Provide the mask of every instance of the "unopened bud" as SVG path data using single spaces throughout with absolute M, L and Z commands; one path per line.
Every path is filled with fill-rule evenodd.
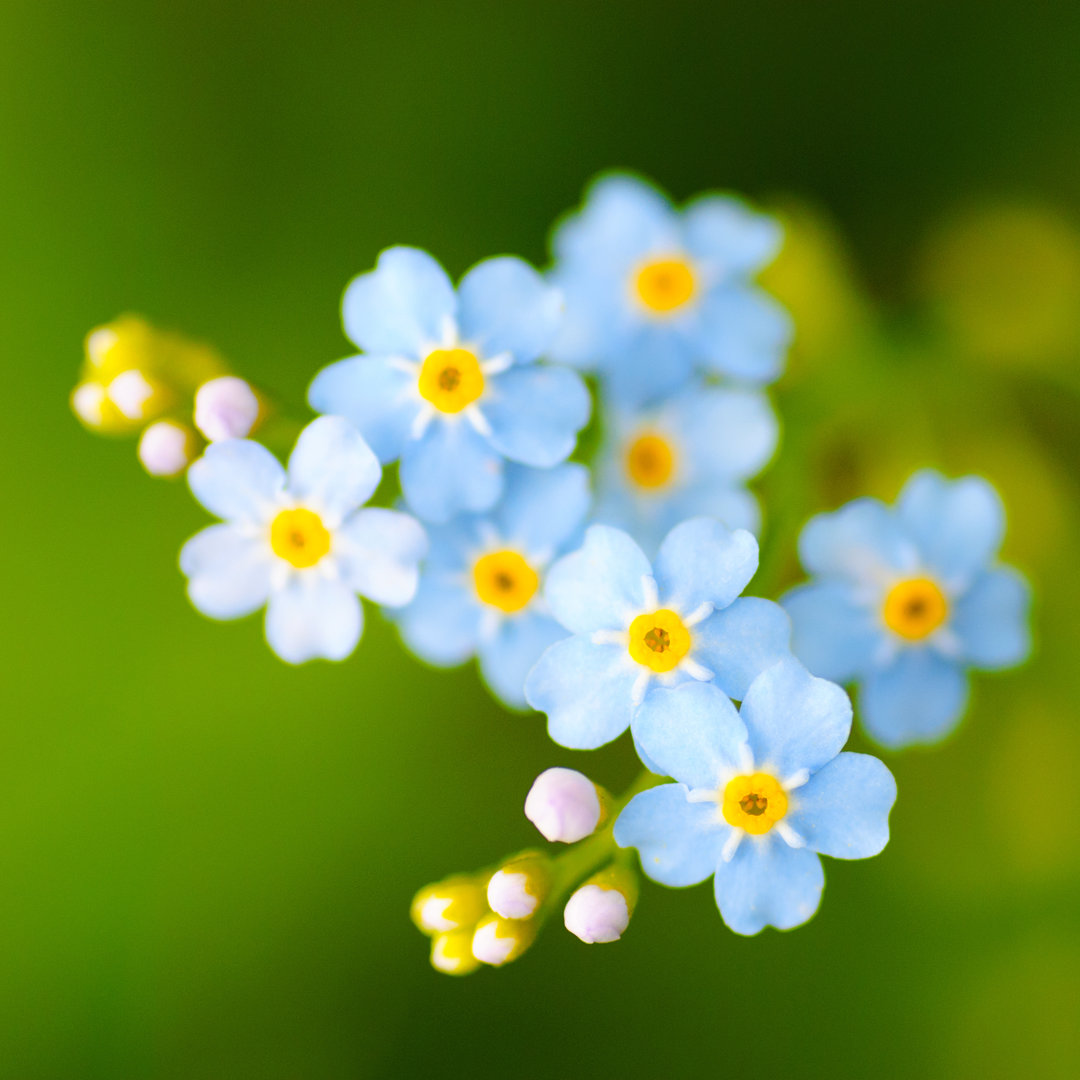
M 532 917 L 550 892 L 551 876 L 550 861 L 540 853 L 531 852 L 514 858 L 501 866 L 489 880 L 487 890 L 487 903 L 495 913 L 507 919 L 527 919 Z
M 163 420 L 149 425 L 143 432 L 138 444 L 137 452 L 140 462 L 150 475 L 166 477 L 176 476 L 188 466 L 195 456 L 195 435 L 191 430 L 173 421 Z
M 607 794 L 580 772 L 566 768 L 557 767 L 546 770 L 536 778 L 525 801 L 524 813 L 547 840 L 571 843 L 581 840 L 593 833 L 606 815 Z
M 432 939 L 430 961 L 433 967 L 440 972 L 453 975 L 464 975 L 476 970 L 480 965 L 480 961 L 473 955 L 472 948 L 473 933 L 469 930 L 460 930 L 439 934 Z
M 153 382 L 138 369 L 129 369 L 116 376 L 107 386 L 107 395 L 125 419 L 134 423 L 143 421 L 159 413 L 169 397 L 162 387 Z
M 571 896 L 564 910 L 564 923 L 567 929 L 585 943 L 606 943 L 618 940 L 626 930 L 637 898 L 637 879 L 633 871 L 620 866 L 613 866 L 593 876 Z
M 493 966 L 500 966 L 516 959 L 529 948 L 536 936 L 536 923 L 531 920 L 522 921 L 507 919 L 494 913 L 479 921 L 472 939 L 472 953 L 477 960 Z
M 467 875 L 458 875 L 425 887 L 416 894 L 411 906 L 411 917 L 421 931 L 428 934 L 443 934 L 458 930 L 470 930 L 487 910 L 483 882 Z
M 200 386 L 195 395 L 194 422 L 199 431 L 211 442 L 234 438 L 245 438 L 250 434 L 258 418 L 260 409 L 258 398 L 249 384 L 244 380 L 235 376 L 223 376 L 211 380 Z

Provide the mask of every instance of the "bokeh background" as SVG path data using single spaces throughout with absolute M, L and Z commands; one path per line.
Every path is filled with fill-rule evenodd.
M 0 283 L 5 421 L 0 719 L 0 1073 L 5 1079 L 688 1076 L 1080 1076 L 1080 945 L 1077 507 L 1080 385 L 1080 6 L 919 0 L 903 4 L 482 2 L 377 4 L 8 0 L 0 10 Z M 598 169 L 640 168 L 682 198 L 707 187 L 735 188 L 785 211 L 793 240 L 767 282 L 795 309 L 803 336 L 775 397 L 787 430 L 782 455 L 761 486 L 770 502 L 764 588 L 794 580 L 793 533 L 805 515 L 866 491 L 891 498 L 914 466 L 984 472 L 1005 493 L 1012 525 L 1006 552 L 1036 583 L 1037 657 L 1021 672 L 979 679 L 968 721 L 944 747 L 888 756 L 901 784 L 890 847 L 869 864 L 830 863 L 822 912 L 801 931 L 740 940 L 722 927 L 707 886 L 676 893 L 647 886 L 627 937 L 618 946 L 586 947 L 554 924 L 519 964 L 459 981 L 433 974 L 406 910 L 414 888 L 449 871 L 474 868 L 534 841 L 520 804 L 540 768 L 570 763 L 617 789 L 636 772 L 628 745 L 579 756 L 548 743 L 539 717 L 508 715 L 489 699 L 471 669 L 438 674 L 413 662 L 377 615 L 351 661 L 290 669 L 269 654 L 256 620 L 217 626 L 190 611 L 175 562 L 179 544 L 207 520 L 183 487 L 143 476 L 130 443 L 89 437 L 67 410 L 85 330 L 129 309 L 216 344 L 239 370 L 296 404 L 316 368 L 348 352 L 336 311 L 343 284 L 393 241 L 428 246 L 456 274 L 484 255 L 511 251 L 542 262 L 547 227 Z

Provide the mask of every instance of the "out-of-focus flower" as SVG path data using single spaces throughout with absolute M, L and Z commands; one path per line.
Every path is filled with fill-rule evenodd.
M 481 962 L 473 955 L 473 932 L 469 930 L 444 933 L 434 936 L 431 943 L 430 962 L 435 969 L 445 974 L 462 975 L 471 973 L 479 968 Z
M 799 538 L 801 563 L 815 578 L 781 599 L 793 620 L 793 652 L 815 673 L 842 683 L 857 682 L 861 720 L 870 735 L 882 745 L 894 748 L 937 741 L 954 729 L 963 714 L 968 696 L 967 669 L 1000 669 L 1020 663 L 1031 649 L 1028 624 L 1029 590 L 1025 579 L 1013 568 L 996 563 L 1005 530 L 1005 512 L 995 489 L 982 478 L 972 476 L 952 481 L 929 469 L 911 477 L 893 508 L 871 498 L 857 499 L 835 512 L 812 517 Z
M 757 384 L 772 382 L 780 373 L 793 328 L 785 310 L 753 284 L 752 277 L 775 256 L 782 239 L 779 225 L 731 197 L 706 194 L 677 211 L 660 191 L 636 176 L 611 173 L 592 184 L 581 210 L 565 217 L 553 232 L 554 280 L 566 295 L 566 320 L 552 351 L 552 357 L 598 373 L 615 400 L 631 406 L 656 401 L 685 385 L 697 369 Z
M 481 962 L 493 966 L 501 966 L 516 959 L 526 951 L 535 939 L 537 931 L 536 921 L 507 919 L 493 913 L 480 919 L 472 938 L 472 951 L 475 958 Z
M 574 843 L 592 834 L 603 820 L 609 795 L 577 770 L 555 767 L 544 771 L 536 778 L 526 798 L 524 810 L 526 816 L 547 840 L 553 842 Z
M 824 880 L 819 854 L 852 860 L 880 853 L 888 839 L 888 815 L 897 793 L 891 772 L 874 756 L 840 752 L 850 733 L 852 710 L 841 687 L 812 676 L 791 657 L 763 672 L 747 690 L 740 713 L 715 685 L 693 683 L 651 694 L 634 719 L 635 738 L 660 770 L 677 780 L 635 795 L 614 824 L 618 845 L 638 849 L 645 874 L 668 886 L 688 886 L 713 876 L 716 901 L 726 925 L 739 934 L 754 935 L 769 925 L 785 930 L 804 923 L 817 911 Z
M 562 298 L 526 263 L 510 256 L 483 261 L 466 274 L 457 291 L 434 258 L 415 248 L 395 247 L 382 252 L 375 269 L 353 280 L 342 301 L 345 332 L 366 354 L 330 365 L 315 378 L 308 397 L 317 411 L 344 415 L 357 426 L 384 463 L 400 458 L 400 486 L 411 508 L 424 519 L 441 523 L 464 511 L 481 512 L 493 507 L 504 489 L 504 459 L 546 469 L 567 459 L 592 410 L 589 395 L 578 374 L 564 367 L 534 363 L 550 346 L 562 318 Z
M 757 391 L 707 386 L 689 389 L 655 409 L 639 411 L 615 411 L 609 415 L 607 435 L 597 463 L 595 522 L 625 529 L 649 555 L 655 554 L 663 537 L 679 522 L 695 516 L 713 516 L 732 529 L 742 528 L 757 533 L 761 517 L 756 498 L 742 485 L 764 467 L 774 453 L 778 437 L 778 422 L 766 395 Z
M 472 929 L 487 910 L 484 882 L 473 875 L 460 874 L 424 887 L 414 897 L 410 912 L 414 923 L 423 932 L 429 934 L 439 934 Z
M 270 646 L 282 659 L 295 664 L 318 657 L 341 660 L 353 651 L 361 635 L 363 616 L 357 594 L 391 607 L 403 606 L 414 596 L 427 539 L 420 524 L 407 514 L 385 509 L 361 508 L 377 487 L 382 472 L 376 458 L 359 433 L 340 416 L 315 419 L 299 436 L 286 471 L 266 448 L 246 439 L 213 443 L 188 471 L 190 487 L 201 505 L 225 521 L 203 530 L 184 545 L 180 558 L 191 601 L 200 612 L 217 619 L 239 618 L 266 606 L 265 631 Z
M 593 876 L 575 891 L 566 904 L 564 911 L 564 926 L 584 943 L 607 943 L 619 940 L 627 928 L 636 903 L 638 889 L 636 874 L 626 867 L 614 865 Z
M 527 673 L 548 646 L 567 634 L 550 614 L 543 599 L 542 585 L 551 561 L 578 541 L 589 504 L 588 469 L 568 463 L 545 471 L 509 465 L 505 494 L 493 511 L 485 515 L 462 515 L 447 524 L 429 528 L 431 544 L 415 599 L 397 617 L 403 638 L 410 649 L 425 660 L 441 666 L 457 665 L 476 654 L 485 682 L 500 699 L 516 709 L 525 707 L 524 683 Z
M 197 436 L 190 428 L 170 420 L 160 420 L 147 426 L 140 437 L 137 451 L 140 462 L 149 474 L 154 476 L 173 477 L 183 472 L 195 457 L 197 442 Z
M 232 438 L 245 438 L 252 432 L 259 417 L 260 407 L 259 399 L 249 383 L 237 376 L 222 376 L 204 383 L 196 392 L 194 402 L 194 422 L 199 431 L 211 442 Z
M 766 667 L 788 654 L 790 624 L 782 608 L 768 600 L 739 597 L 758 567 L 758 547 L 753 535 L 743 530 L 732 532 L 715 519 L 697 518 L 684 522 L 667 534 L 653 566 L 627 533 L 601 524 L 589 528 L 582 549 L 561 559 L 549 572 L 544 593 L 554 615 L 573 636 L 549 647 L 526 680 L 526 697 L 533 707 L 547 713 L 549 734 L 559 744 L 578 749 L 591 749 L 609 742 L 628 728 L 633 714 L 654 682 L 668 687 L 687 680 L 714 681 L 728 695 L 740 700 L 755 677 Z

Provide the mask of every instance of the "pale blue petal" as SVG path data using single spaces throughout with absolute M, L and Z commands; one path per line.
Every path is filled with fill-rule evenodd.
M 730 275 L 751 275 L 771 261 L 779 251 L 783 240 L 783 232 L 778 222 L 768 216 L 754 212 L 745 204 L 736 198 L 712 195 L 700 197 L 687 204 L 683 214 L 683 226 L 688 250 L 694 255 L 713 264 Z
M 474 655 L 478 643 L 483 612 L 479 602 L 472 591 L 462 583 L 434 575 L 425 575 L 421 580 L 415 599 L 396 616 L 401 635 L 410 651 L 425 661 L 438 666 L 456 666 Z
M 427 551 L 427 536 L 419 522 L 408 514 L 381 508 L 365 508 L 351 514 L 335 537 L 333 554 L 340 564 L 342 577 L 352 589 L 377 603 L 391 607 L 399 607 L 410 602 L 416 593 L 419 576 L 419 562 Z
M 884 670 L 868 676 L 859 686 L 859 701 L 861 721 L 868 734 L 881 745 L 893 749 L 915 744 L 929 744 L 941 740 L 957 726 L 966 708 L 968 693 L 968 677 L 958 663 L 946 659 L 930 647 L 911 647 L 902 649 L 892 664 Z
M 510 545 L 529 553 L 553 553 L 576 534 L 581 527 L 590 506 L 589 470 L 580 464 L 565 464 L 549 469 L 536 469 L 515 465 L 508 466 L 506 472 L 506 491 L 495 512 L 501 537 Z
M 438 523 L 445 522 L 455 514 L 468 511 L 477 512 L 489 509 L 499 498 L 503 489 L 503 469 L 501 459 L 475 431 L 468 422 L 458 418 L 449 421 L 436 416 L 429 425 L 423 437 L 408 444 L 403 453 L 399 469 L 399 477 L 403 493 L 411 509 L 422 519 Z
M 726 608 L 713 614 L 691 630 L 692 648 L 691 657 L 714 673 L 716 685 L 730 697 L 742 701 L 753 682 L 763 671 L 790 656 L 791 627 L 787 613 L 775 602 L 753 597 L 741 597 Z
M 260 444 L 249 440 L 226 440 L 210 444 L 199 459 L 192 464 L 187 473 L 188 482 L 195 497 L 208 511 L 225 520 L 261 523 L 271 515 L 285 484 L 285 471 L 272 453 Z
M 1001 500 L 994 488 L 981 477 L 971 475 L 951 482 L 933 470 L 923 470 L 912 476 L 900 494 L 897 505 L 898 514 L 903 526 L 915 540 L 928 566 L 950 584 L 966 583 L 997 554 L 1005 535 L 1005 513 Z
M 564 461 L 575 448 L 578 433 L 588 421 L 591 410 L 591 397 L 581 377 L 570 368 L 541 364 L 514 367 L 489 379 L 486 392 L 480 403 L 482 413 L 491 426 L 491 445 L 508 458 L 526 465 L 547 468 Z
M 720 860 L 723 847 L 731 834 L 731 827 L 720 817 L 716 803 L 692 803 L 688 801 L 686 788 L 679 784 L 663 784 L 635 795 L 621 813 L 615 824 L 613 837 L 620 847 L 638 849 L 643 872 L 653 880 L 668 886 L 678 887 L 699 884 L 713 874 Z
M 311 384 L 308 394 L 309 405 L 319 413 L 343 416 L 357 428 L 384 464 L 399 457 L 409 438 L 410 430 L 422 404 L 417 388 L 418 376 L 396 365 L 386 357 L 362 356 L 336 362 L 321 370 Z
M 382 471 L 377 458 L 356 428 L 341 416 L 324 416 L 312 421 L 300 434 L 288 463 L 288 484 L 289 494 L 330 517 L 334 521 L 339 521 L 370 498 L 379 484 Z
M 523 260 L 513 257 L 499 257 L 485 260 L 468 272 L 460 283 L 458 293 L 460 334 L 463 343 L 478 347 L 483 356 L 492 357 L 507 351 L 519 363 L 532 361 L 548 350 L 558 332 L 562 316 L 563 300 L 559 290 L 547 284 L 539 273 Z
M 740 480 L 753 476 L 767 464 L 776 449 L 779 431 L 777 418 L 767 396 L 759 391 L 716 387 L 698 387 L 679 396 L 664 413 L 671 416 L 670 426 L 679 433 L 678 442 L 694 476 Z
M 713 291 L 703 301 L 695 329 L 694 343 L 701 357 L 712 371 L 742 381 L 758 384 L 773 382 L 781 373 L 793 334 L 792 321 L 787 312 L 768 295 L 755 288 L 743 286 L 732 286 Z
M 819 856 L 810 850 L 789 848 L 774 832 L 759 838 L 745 837 L 730 863 L 721 862 L 716 871 L 714 887 L 717 904 L 725 923 L 735 932 L 744 935 L 755 935 L 767 926 L 790 929 L 808 921 L 817 912 L 824 883 L 824 875 Z
M 594 749 L 614 739 L 629 727 L 633 710 L 632 691 L 639 669 L 630 659 L 624 646 L 593 644 L 587 635 L 579 635 L 556 643 L 546 650 L 526 679 L 525 696 L 531 707 L 547 714 L 549 735 L 556 742 L 571 749 Z
M 810 573 L 854 579 L 877 579 L 890 572 L 907 572 L 915 569 L 916 554 L 910 540 L 905 535 L 892 509 L 875 499 L 860 497 L 834 512 L 818 514 L 809 520 L 799 538 L 799 554 L 803 565 Z
M 655 564 L 655 575 L 659 588 L 662 607 L 670 607 L 683 614 L 688 614 L 708 602 L 718 609 L 726 608 L 740 595 L 755 573 L 758 565 L 758 544 L 753 535 L 744 530 L 732 531 L 715 519 L 695 518 L 677 525 L 662 542 Z
M 548 647 L 567 636 L 566 630 L 550 617 L 528 611 L 504 619 L 494 637 L 480 645 L 479 652 L 480 669 L 485 681 L 498 698 L 513 708 L 523 709 L 527 706 L 524 689 L 526 677 Z
M 628 271 L 624 269 L 599 274 L 592 268 L 562 264 L 550 273 L 551 283 L 561 291 L 564 304 L 560 328 L 547 354 L 550 359 L 588 370 L 606 367 L 614 357 L 618 356 L 637 331 L 640 322 L 627 303 L 624 278 Z
M 747 730 L 734 706 L 726 695 L 713 684 L 693 681 L 671 689 L 656 688 L 650 691 L 633 718 L 632 731 L 636 742 L 662 775 L 669 776 L 692 789 L 717 789 L 723 775 L 740 766 L 741 750 L 747 740 Z
M 745 530 L 756 536 L 760 529 L 761 521 L 760 507 L 754 495 L 744 488 L 728 486 L 726 482 L 713 480 L 704 480 L 685 489 L 673 491 L 667 499 L 668 506 L 664 517 L 670 522 L 669 528 L 682 521 L 696 517 L 707 517 L 716 519 L 732 531 Z
M 290 663 L 298 664 L 317 658 L 342 661 L 354 651 L 362 632 L 363 616 L 359 600 L 344 583 L 319 578 L 312 575 L 296 575 L 286 587 L 271 594 L 266 613 L 265 632 L 269 645 L 278 656 Z
M 588 529 L 581 549 L 562 558 L 551 567 L 545 582 L 545 598 L 555 617 L 572 633 L 584 633 L 604 629 L 625 630 L 634 616 L 642 611 L 646 599 L 642 580 L 651 574 L 651 566 L 642 551 L 625 532 L 596 524 Z
M 674 326 L 666 323 L 656 325 L 644 322 L 602 369 L 601 376 L 604 387 L 612 402 L 623 408 L 639 408 L 662 400 L 685 386 L 693 374 L 695 363 L 694 351 Z
M 1029 625 L 1030 589 L 1023 575 L 1009 567 L 999 567 L 979 574 L 965 593 L 957 599 L 949 626 L 959 639 L 964 660 L 981 668 L 992 669 L 1012 666 L 1024 660 L 1030 652 L 1031 642 Z
M 805 666 L 816 675 L 845 684 L 871 670 L 884 642 L 885 634 L 880 618 L 869 606 L 856 600 L 855 587 L 848 581 L 827 579 L 808 583 L 790 590 L 780 600 L 792 620 L 792 651 Z
M 344 295 L 342 309 L 345 332 L 352 341 L 368 352 L 419 358 L 425 350 L 442 341 L 445 322 L 456 315 L 456 300 L 453 287 L 445 272 L 436 260 L 421 249 L 399 246 L 386 249 L 380 254 L 375 269 L 353 279 Z
M 813 676 L 793 657 L 771 666 L 752 683 L 743 701 L 741 715 L 748 729 L 756 768 L 772 772 L 782 780 L 804 769 L 812 773 L 837 756 L 849 737 L 852 721 L 852 706 L 847 694 L 836 684 Z
M 265 539 L 251 536 L 229 524 L 219 524 L 208 527 L 187 541 L 180 552 L 180 569 L 189 578 L 188 595 L 193 605 L 203 614 L 215 619 L 230 619 L 242 617 L 259 609 L 265 604 L 270 591 L 272 559 Z
M 896 782 L 888 768 L 878 759 L 869 755 L 844 752 L 815 773 L 806 785 L 792 792 L 788 821 L 792 828 L 804 839 L 811 850 L 837 858 L 858 859 L 876 855 L 884 848 L 889 838 L 888 817 L 897 795 Z

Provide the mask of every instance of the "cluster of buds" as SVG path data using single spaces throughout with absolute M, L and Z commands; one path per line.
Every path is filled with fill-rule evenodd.
M 538 776 L 525 801 L 525 814 L 547 840 L 570 845 L 590 841 L 555 857 L 533 849 L 505 859 L 494 868 L 471 875 L 456 875 L 422 889 L 413 900 L 411 915 L 418 928 L 432 938 L 430 962 L 437 970 L 450 974 L 468 974 L 483 965 L 499 967 L 521 956 L 532 945 L 542 924 L 572 888 L 562 914 L 565 927 L 588 944 L 618 940 L 627 927 L 639 891 L 635 872 L 623 859 L 613 859 L 611 797 L 581 773 L 566 768 L 552 768 Z
M 249 436 L 267 412 L 265 402 L 245 380 L 228 374 L 223 360 L 211 347 L 156 328 L 138 316 L 126 315 L 91 331 L 85 339 L 85 356 L 80 379 L 71 396 L 71 407 L 82 424 L 96 433 L 112 435 L 139 435 L 137 456 L 149 475 L 170 477 L 180 475 L 208 442 Z

